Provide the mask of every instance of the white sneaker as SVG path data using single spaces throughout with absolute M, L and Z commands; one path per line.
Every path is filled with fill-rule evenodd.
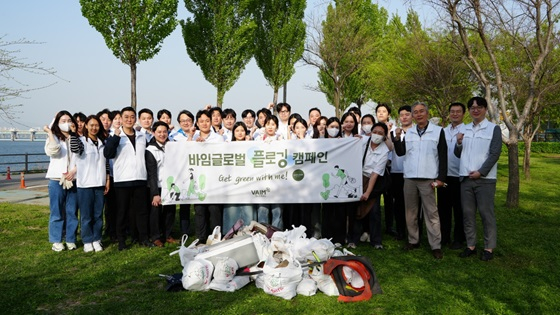
M 103 247 L 102 246 L 101 241 L 97 241 L 93 242 L 93 247 L 95 251 L 95 252 L 99 252 L 103 251 Z
M 67 249 L 70 250 L 75 250 L 77 247 L 75 243 L 66 243 Z
M 363 232 L 362 236 L 361 234 L 360 240 L 361 242 L 365 242 L 368 241 L 369 237 L 369 233 L 367 232 Z
M 92 243 L 84 243 L 84 247 L 83 249 L 85 253 L 88 253 L 94 251 L 94 247 L 93 247 Z
M 53 251 L 58 252 L 63 251 L 65 248 L 63 244 L 61 243 L 53 243 L 52 248 Z

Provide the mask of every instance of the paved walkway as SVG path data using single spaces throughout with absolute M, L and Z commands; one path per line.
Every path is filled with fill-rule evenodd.
M 12 180 L 7 180 L 4 173 L 2 175 L 2 179 L 0 179 L 0 202 L 24 204 L 49 205 L 48 191 L 47 187 L 48 181 L 45 177 L 45 173 L 39 173 L 35 174 L 25 174 L 25 184 L 26 188 L 20 188 L 21 182 L 19 174 L 12 174 Z

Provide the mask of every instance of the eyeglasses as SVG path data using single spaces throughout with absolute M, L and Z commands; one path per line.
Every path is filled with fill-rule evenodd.
M 481 106 L 473 106 L 469 108 L 469 110 L 474 111 L 479 111 L 485 109 L 485 107 Z
M 193 121 L 189 119 L 187 120 L 181 120 L 178 122 L 183 123 L 192 123 Z

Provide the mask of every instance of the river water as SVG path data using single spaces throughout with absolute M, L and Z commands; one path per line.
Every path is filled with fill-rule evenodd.
M 47 170 L 49 158 L 45 154 L 44 149 L 45 141 L 0 141 L 0 173 L 6 172 L 7 167 L 10 167 L 11 173 L 23 171 L 25 168 L 25 158 L 24 154 L 30 154 L 28 157 L 28 171 Z M 17 156 L 5 156 L 9 154 L 20 154 Z

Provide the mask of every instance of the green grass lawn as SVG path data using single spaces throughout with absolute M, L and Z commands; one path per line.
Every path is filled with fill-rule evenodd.
M 363 242 L 354 252 L 369 257 L 374 265 L 384 294 L 375 296 L 367 302 L 344 304 L 319 292 L 313 297 L 298 296 L 288 301 L 268 295 L 251 284 L 235 293 L 214 292 L 164 292 L 166 281 L 157 274 L 173 274 L 181 271 L 179 257 L 167 255 L 176 248 L 151 249 L 135 247 L 119 253 L 115 245 L 109 245 L 104 252 L 84 254 L 81 245 L 77 251 L 52 252 L 47 230 L 49 208 L 42 206 L 0 204 L 0 313 L 9 314 L 52 313 L 101 314 L 284 314 L 482 314 L 490 313 L 553 314 L 560 312 L 560 259 L 558 245 L 560 238 L 560 194 L 558 190 L 560 167 L 560 155 L 538 155 L 533 157 L 532 180 L 521 184 L 520 208 L 510 210 L 504 206 L 507 183 L 506 156 L 500 159 L 496 207 L 498 227 L 498 247 L 493 261 L 483 262 L 474 257 L 465 259 L 458 258 L 459 251 L 444 249 L 444 259 L 439 261 L 432 258 L 425 236 L 422 249 L 409 252 L 401 250 L 403 244 L 384 236 L 385 251 L 376 251 Z

